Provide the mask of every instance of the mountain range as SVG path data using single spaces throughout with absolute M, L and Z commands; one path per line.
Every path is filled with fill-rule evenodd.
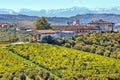
M 73 8 L 59 9 L 45 10 L 44 9 L 40 10 L 32 10 L 24 8 L 16 10 L 8 9 L 0 9 L 0 14 L 5 14 L 18 15 L 19 14 L 33 16 L 39 16 L 54 17 L 67 17 L 74 16 L 80 14 L 120 14 L 120 7 L 116 7 L 102 8 L 93 8 L 91 9 L 83 7 L 71 7 Z

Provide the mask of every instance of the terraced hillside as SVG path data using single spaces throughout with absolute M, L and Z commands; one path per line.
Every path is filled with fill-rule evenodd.
M 59 46 L 42 43 L 38 44 L 20 44 L 8 46 L 8 50 L 36 64 L 50 71 L 58 76 L 63 80 L 77 80 L 86 79 L 91 80 L 95 79 L 100 80 L 98 79 L 104 80 L 102 79 L 107 80 L 114 79 L 119 80 L 120 78 L 120 60 L 115 59 L 101 56 L 85 52 L 80 51 L 67 48 L 63 47 L 59 47 Z

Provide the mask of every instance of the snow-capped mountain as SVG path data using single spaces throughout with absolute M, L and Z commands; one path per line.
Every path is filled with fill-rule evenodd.
M 1 9 L 0 10 L 0 14 L 17 14 L 14 10 L 8 9 L 3 9 L 5 8 Z
M 53 17 L 57 16 L 58 17 L 68 17 L 80 14 L 120 14 L 120 7 L 116 7 L 106 8 L 95 8 L 91 9 L 83 7 L 71 7 L 73 8 L 59 9 L 45 10 L 37 10 L 39 11 L 35 10 L 25 9 L 21 9 L 18 11 L 13 10 L 9 9 L 0 9 L 0 14 L 11 14 L 15 15 L 20 14 L 24 15 L 37 16 L 42 16 Z

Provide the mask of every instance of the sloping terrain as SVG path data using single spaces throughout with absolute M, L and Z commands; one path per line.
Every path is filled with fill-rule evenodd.
M 97 33 L 93 33 L 87 34 L 89 33 L 80 34 L 82 33 L 76 34 L 75 34 L 73 38 L 69 38 L 69 39 L 66 38 L 62 39 L 64 38 L 60 39 L 54 38 L 53 37 L 46 39 L 46 42 L 50 44 L 55 44 L 60 46 L 64 46 L 69 48 L 73 48 L 78 50 L 92 53 L 97 54 L 104 56 L 113 58 L 120 59 L 120 32 L 112 32 L 114 33 L 108 32 L 101 33 L 99 32 L 95 32 Z M 59 29 L 63 29 L 66 27 L 60 28 L 61 27 L 56 27 L 57 30 L 57 28 Z M 54 28 L 55 30 L 55 27 Z
M 54 76 L 56 75 L 54 75 L 45 69 L 36 64 L 32 63 L 32 62 L 21 57 L 15 54 L 10 52 L 10 51 L 5 50 L 7 49 L 0 49 L 0 80 L 42 80 L 40 79 L 45 80 L 55 80 L 53 79 L 57 80 L 58 79 Z
M 100 80 L 106 79 L 106 80 L 110 79 L 114 79 L 119 80 L 120 78 L 120 60 L 115 59 L 101 56 L 94 54 L 89 53 L 80 51 L 67 48 L 54 45 L 47 44 L 43 43 L 37 44 L 19 44 L 8 46 L 9 51 L 10 51 L 32 62 L 43 67 L 48 70 L 60 77 L 63 79 L 61 80 L 71 80 L 88 79 L 102 79 Z

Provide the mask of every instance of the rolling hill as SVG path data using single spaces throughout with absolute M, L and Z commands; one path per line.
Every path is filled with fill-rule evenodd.
M 4 48 L 0 48 L 0 80 L 42 80 L 40 79 L 45 80 L 55 80 L 53 79 L 57 80 L 59 79 L 58 77 L 47 70 L 32 62 L 23 58 L 20 56 L 16 55 L 16 54 L 9 51 L 4 47 Z M 6 45 L 1 45 L 4 46 Z
M 80 14 L 82 15 L 78 15 L 70 17 L 46 17 L 46 18 L 50 24 L 51 23 L 53 25 L 67 25 L 67 22 L 72 22 L 72 20 L 76 18 L 79 19 L 81 25 L 82 24 L 86 24 L 93 20 L 94 21 L 100 19 L 104 19 L 102 20 L 113 22 L 117 24 L 115 25 L 119 25 L 120 23 L 120 15 L 114 14 Z M 7 15 L 3 14 L 0 14 L 0 22 L 9 22 L 17 24 L 18 26 L 27 27 L 33 27 L 33 23 L 38 17 L 37 16 L 33 16 L 21 15 L 11 15 L 5 14 Z
M 54 74 L 58 76 L 63 80 L 74 80 L 89 79 L 93 80 L 94 79 L 109 80 L 113 79 L 118 80 L 120 79 L 120 60 L 115 59 L 101 56 L 98 55 L 85 52 L 72 49 L 67 48 L 54 45 L 47 44 L 43 43 L 39 43 L 35 44 L 20 44 L 8 46 L 8 48 L 7 48 L 10 52 L 14 53 L 19 56 L 36 64 L 39 65 L 48 70 Z

